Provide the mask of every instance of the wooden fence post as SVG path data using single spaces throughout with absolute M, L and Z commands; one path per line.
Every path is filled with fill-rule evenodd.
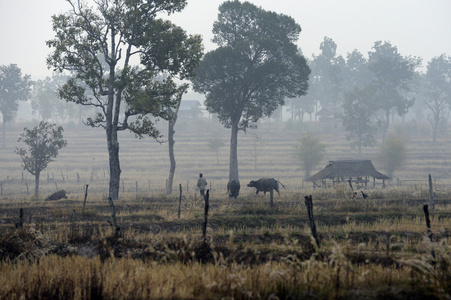
M 26 183 L 27 195 L 28 197 L 29 195 L 29 189 L 28 184 L 29 183 L 25 182 Z
M 90 185 L 86 184 L 85 195 L 83 205 L 82 213 L 82 217 L 84 217 L 85 208 L 88 192 L 88 186 Z
M 433 188 L 431 174 L 429 174 L 429 205 L 432 210 L 434 209 L 434 199 Z
M 309 220 L 309 224 L 311 231 L 312 234 L 318 247 L 320 246 L 315 223 L 313 213 L 313 206 L 312 197 L 311 195 L 303 197 L 305 198 L 305 206 L 306 204 Z
M 19 213 L 19 222 L 17 227 L 20 228 L 24 227 L 23 226 L 23 208 L 20 208 Z
M 423 210 L 425 215 L 427 230 L 427 234 L 431 242 L 433 241 L 433 237 L 431 229 L 431 224 L 429 216 L 428 205 L 426 204 L 424 205 L 423 206 Z M 431 251 L 432 258 L 433 257 L 435 260 L 435 252 L 433 248 Z
M 208 219 L 209 203 L 209 190 L 207 190 L 205 195 L 204 198 L 205 202 L 204 219 L 202 225 L 202 231 L 204 242 L 206 241 L 206 235 Z
M 424 206 L 423 204 L 423 209 L 425 216 L 426 223 L 428 236 L 431 241 L 432 241 L 432 237 L 431 226 L 430 219 L 429 215 L 428 206 L 426 203 Z
M 180 220 L 181 208 L 182 192 L 182 184 L 179 184 L 179 188 L 180 192 L 179 201 L 178 213 L 178 217 Z
M 136 193 L 138 193 L 138 181 L 135 182 L 136 188 Z
M 75 234 L 76 224 L 76 213 L 75 208 L 72 212 L 72 219 L 71 234 L 72 238 Z

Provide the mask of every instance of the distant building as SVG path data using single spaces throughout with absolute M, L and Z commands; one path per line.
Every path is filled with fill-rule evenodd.
M 193 118 L 202 117 L 204 114 L 205 110 L 206 109 L 202 108 L 202 104 L 197 100 L 182 100 L 181 103 L 178 114 L 178 117 L 187 118 Z
M 370 160 L 337 160 L 335 161 L 329 161 L 329 164 L 324 169 L 307 179 L 307 181 L 313 182 L 315 186 L 321 186 L 326 187 L 328 182 L 333 184 L 336 182 L 348 182 L 363 186 L 367 186 L 368 183 L 371 177 L 373 178 L 373 188 L 376 184 L 376 179 L 381 180 L 384 187 L 385 185 L 385 180 L 391 178 L 377 171 Z

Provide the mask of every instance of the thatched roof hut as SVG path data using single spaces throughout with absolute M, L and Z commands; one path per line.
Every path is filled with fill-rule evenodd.
M 329 163 L 324 169 L 307 179 L 307 181 L 310 181 L 314 183 L 322 182 L 324 187 L 326 180 L 334 182 L 349 181 L 354 182 L 358 184 L 362 184 L 367 185 L 370 177 L 374 178 L 373 179 L 374 185 L 376 179 L 383 181 L 383 185 L 385 185 L 385 180 L 391 178 L 377 171 L 370 160 L 337 160 L 335 161 L 329 161 Z

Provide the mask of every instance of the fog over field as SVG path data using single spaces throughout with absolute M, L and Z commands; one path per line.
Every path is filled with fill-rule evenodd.
M 249 1 L 261 9 L 287 15 L 303 29 L 293 41 L 305 58 L 311 71 L 305 96 L 284 99 L 284 105 L 258 121 L 258 128 L 238 132 L 238 161 L 240 178 L 242 185 L 249 180 L 265 176 L 276 177 L 295 190 L 310 185 L 305 179 L 303 166 L 296 156 L 295 148 L 303 134 L 312 133 L 326 148 L 326 153 L 311 173 L 319 171 L 331 160 L 352 159 L 370 159 L 380 172 L 385 172 L 380 156 L 380 149 L 386 137 L 393 134 L 405 144 L 407 151 L 405 163 L 396 172 L 389 185 L 423 182 L 429 173 L 439 182 L 444 184 L 448 181 L 450 96 L 449 79 L 451 41 L 449 37 L 450 20 L 446 14 L 450 7 L 447 1 L 371 1 L 327 1 Z M 61 100 L 54 94 L 67 78 L 57 76 L 45 62 L 52 49 L 44 44 L 56 36 L 52 29 L 51 15 L 69 12 L 70 4 L 64 1 L 48 1 L 39 4 L 34 1 L 22 0 L 0 4 L 0 33 L 3 42 L 0 51 L 0 65 L 16 64 L 23 76 L 31 75 L 33 92 L 20 102 L 18 111 L 12 114 L 12 119 L 2 123 L 2 130 L 6 135 L 6 143 L 2 148 L 0 181 L 22 178 L 20 157 L 13 153 L 15 147 L 21 147 L 17 140 L 24 126 L 30 128 L 44 120 L 63 126 L 68 145 L 44 172 L 54 180 L 63 180 L 64 172 L 71 180 L 80 175 L 85 184 L 94 177 L 107 179 L 109 174 L 106 140 L 104 131 L 87 127 L 80 123 L 98 112 Z M 214 115 L 205 110 L 206 95 L 194 92 L 191 85 L 182 98 L 182 104 L 194 99 L 200 102 L 176 123 L 175 144 L 176 167 L 174 184 L 194 182 L 200 172 L 223 189 L 228 180 L 230 133 Z M 132 133 L 126 131 L 119 134 L 121 180 L 132 186 L 146 187 L 151 190 L 163 190 L 169 171 L 168 142 L 160 144 L 151 138 L 136 139 Z M 212 29 L 223 1 L 197 1 L 193 0 L 180 12 L 159 17 L 168 18 L 190 34 L 201 34 L 205 54 L 219 46 L 213 40 Z M 223 142 L 217 154 L 208 146 L 213 137 Z M 393 66 L 378 65 L 377 57 L 386 55 L 392 60 Z M 158 125 L 163 135 L 162 142 L 167 140 L 167 121 L 160 121 Z M 392 82 L 394 87 L 380 85 L 373 87 L 368 83 L 377 82 Z M 396 95 L 381 95 L 385 88 Z M 382 104 L 392 96 L 393 103 Z M 21 24 L 33 19 L 33 25 Z M 369 86 L 380 93 L 365 90 Z M 357 94 L 351 92 L 353 87 L 359 88 Z M 25 171 L 23 176 L 28 179 L 32 176 Z
M 296 155 L 295 148 L 303 132 L 310 131 L 326 145 L 326 154 L 321 162 L 312 171 L 312 175 L 324 168 L 330 160 L 339 160 L 370 159 L 379 172 L 386 172 L 379 157 L 380 145 L 365 149 L 360 156 L 356 150 L 351 148 L 339 123 L 315 122 L 293 123 L 289 121 L 281 122 L 267 119 L 260 122 L 258 129 L 250 130 L 246 133 L 240 133 L 238 145 L 240 178 L 242 195 L 249 195 L 255 193 L 255 189 L 244 186 L 250 181 L 263 177 L 274 177 L 281 181 L 290 192 L 312 188 L 312 183 L 305 181 L 303 167 Z M 198 174 L 202 172 L 220 198 L 225 197 L 228 178 L 230 133 L 215 120 L 204 118 L 180 118 L 175 129 L 175 157 L 177 164 L 173 188 L 175 197 L 181 183 L 185 192 L 188 185 L 192 194 L 196 193 L 194 189 Z M 68 142 L 67 147 L 60 150 L 60 154 L 41 174 L 41 185 L 42 195 L 46 195 L 55 190 L 55 181 L 59 189 L 65 189 L 82 198 L 85 184 L 89 184 L 91 193 L 107 196 L 108 186 L 108 157 L 103 130 L 70 123 L 64 125 L 64 136 Z M 161 144 L 150 138 L 138 139 L 130 132 L 121 132 L 119 137 L 121 166 L 121 192 L 136 194 L 136 183 L 138 187 L 138 193 L 164 194 L 169 171 L 168 144 L 163 136 Z M 395 174 L 395 179 L 387 182 L 387 186 L 399 186 L 398 178 L 404 186 L 427 188 L 428 173 L 432 175 L 438 186 L 448 186 L 451 179 L 449 169 L 451 150 L 449 139 L 440 140 L 437 145 L 432 146 L 427 124 L 418 125 L 413 121 L 406 121 L 393 126 L 403 129 L 404 134 L 410 136 L 407 145 L 408 152 L 406 162 Z M 27 191 L 22 176 L 27 180 L 31 191 L 33 186 L 33 176 L 22 170 L 20 157 L 12 151 L 17 147 L 24 147 L 16 141 L 24 126 L 29 127 L 35 123 L 27 122 L 8 127 L 6 143 L 6 147 L 0 149 L 0 163 L 2 167 L 0 173 L 0 180 L 3 184 L 3 195 L 27 199 Z M 218 151 L 218 164 L 215 152 L 209 147 L 209 141 L 217 137 L 225 143 Z M 165 126 L 160 126 L 163 134 L 166 130 Z M 81 178 L 77 182 L 77 173 Z
M 451 120 L 451 0 L 352 0 L 348 1 L 286 0 L 45 0 L 0 0 L 0 299 L 451 299 Z
M 298 1 L 292 0 L 254 0 L 250 2 L 266 9 L 291 16 L 303 27 L 298 44 L 307 58 L 320 53 L 319 45 L 325 36 L 332 38 L 338 45 L 338 53 L 343 56 L 357 49 L 363 53 L 369 51 L 376 40 L 389 41 L 398 47 L 400 52 L 406 55 L 422 57 L 425 62 L 436 56 L 451 52 L 451 39 L 448 34 L 451 23 L 448 13 L 451 9 L 451 5 L 448 1 L 434 0 L 425 2 L 420 0 L 382 1 L 375 0 L 361 1 L 357 0 L 347 1 L 332 0 L 327 2 L 311 0 Z M 51 74 L 45 64 L 46 57 L 50 52 L 45 42 L 54 36 L 51 25 L 51 16 L 68 11 L 70 5 L 64 0 L 48 0 L 42 3 L 31 0 L 19 0 L 14 2 L 0 1 L 0 36 L 2 36 L 2 46 L 0 50 L 0 65 L 17 64 L 25 74 L 30 74 L 35 81 Z M 172 21 L 192 34 L 201 34 L 208 52 L 216 47 L 212 42 L 212 26 L 217 17 L 219 5 L 225 1 L 219 0 L 188 0 L 186 9 L 169 17 Z

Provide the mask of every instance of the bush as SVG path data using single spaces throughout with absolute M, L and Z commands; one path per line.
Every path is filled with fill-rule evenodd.
M 407 156 L 407 149 L 406 145 L 408 141 L 408 138 L 402 137 L 401 133 L 396 134 L 390 134 L 386 139 L 384 143 L 381 147 L 380 153 L 379 155 L 384 167 L 385 171 L 390 178 L 393 178 L 395 171 L 402 167 L 406 160 Z

